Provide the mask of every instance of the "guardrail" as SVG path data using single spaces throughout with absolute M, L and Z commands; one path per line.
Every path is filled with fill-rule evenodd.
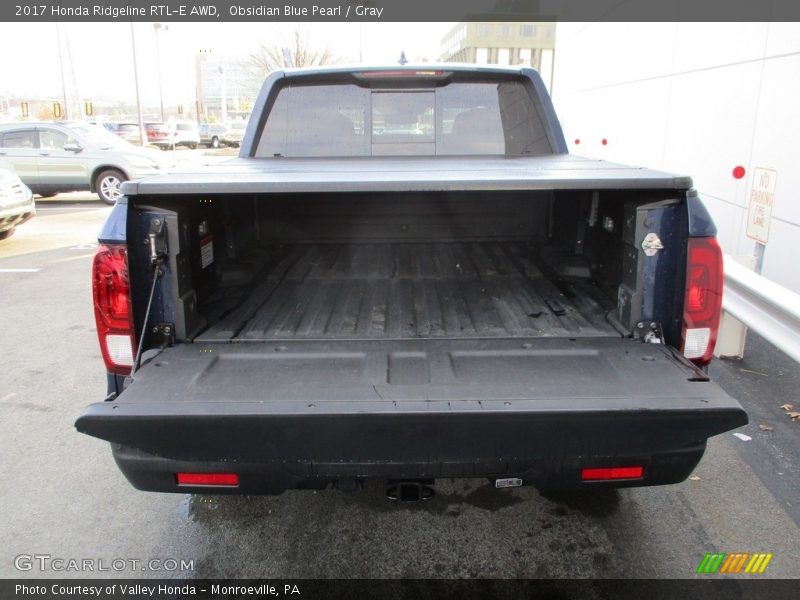
M 725 286 L 722 306 L 723 310 L 755 331 L 795 360 L 800 362 L 800 295 L 785 288 L 744 267 L 729 256 L 724 255 Z

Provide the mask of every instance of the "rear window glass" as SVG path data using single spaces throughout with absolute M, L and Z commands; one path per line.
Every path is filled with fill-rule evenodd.
M 24 130 L 22 131 L 16 131 L 0 134 L 0 147 L 9 148 L 35 148 L 35 130 Z
M 281 88 L 269 114 L 257 146 L 256 157 L 276 157 L 426 155 L 533 155 L 552 154 L 552 149 L 543 122 L 532 99 L 521 82 L 513 81 L 453 82 L 437 88 L 417 89 L 368 88 L 353 84 L 293 85 Z

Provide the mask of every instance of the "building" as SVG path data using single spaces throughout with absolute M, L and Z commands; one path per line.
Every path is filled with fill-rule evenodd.
M 196 107 L 199 122 L 223 122 L 248 118 L 261 87 L 263 79 L 254 75 L 251 69 L 240 60 L 227 59 L 221 56 L 215 55 L 209 50 L 202 50 L 195 56 L 196 82 Z
M 444 62 L 455 62 L 500 65 L 522 65 L 531 66 L 540 72 L 548 88 L 551 82 L 555 43 L 556 24 L 547 22 L 463 22 L 458 24 L 445 35 L 441 41 L 440 60 Z
M 756 270 L 786 288 L 800 293 L 800 270 L 797 266 L 797 241 L 800 237 L 800 171 L 797 167 L 797 142 L 800 135 L 797 101 L 800 90 L 800 23 L 594 23 L 590 24 L 560 23 L 558 56 L 553 97 L 571 152 L 690 175 L 717 225 L 720 244 L 726 253 L 754 261 Z

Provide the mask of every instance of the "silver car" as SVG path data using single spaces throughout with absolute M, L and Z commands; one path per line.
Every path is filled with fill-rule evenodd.
M 17 226 L 32 218 L 36 214 L 32 191 L 20 180 L 17 175 L 9 171 L 0 169 L 0 240 L 4 240 L 12 234 Z
M 13 171 L 35 193 L 45 197 L 64 192 L 88 190 L 97 194 L 106 204 L 113 204 L 120 195 L 120 186 L 123 181 L 166 172 L 170 166 L 159 153 L 151 149 L 136 147 L 98 126 L 82 123 L 42 123 L 20 123 L 0 125 L 0 167 Z
M 246 121 L 231 121 L 225 124 L 214 124 L 204 123 L 199 126 L 199 139 L 200 143 L 213 148 L 218 148 L 221 146 L 229 146 L 238 147 L 242 141 L 246 125 Z

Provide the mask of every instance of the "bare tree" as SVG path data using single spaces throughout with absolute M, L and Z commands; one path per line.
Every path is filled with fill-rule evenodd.
M 318 51 L 310 48 L 308 36 L 302 36 L 299 30 L 295 30 L 294 34 L 293 47 L 283 46 L 270 46 L 260 45 L 259 49 L 248 57 L 247 63 L 256 77 L 263 79 L 272 71 L 288 67 L 300 67 L 331 64 L 339 61 L 328 47 Z

